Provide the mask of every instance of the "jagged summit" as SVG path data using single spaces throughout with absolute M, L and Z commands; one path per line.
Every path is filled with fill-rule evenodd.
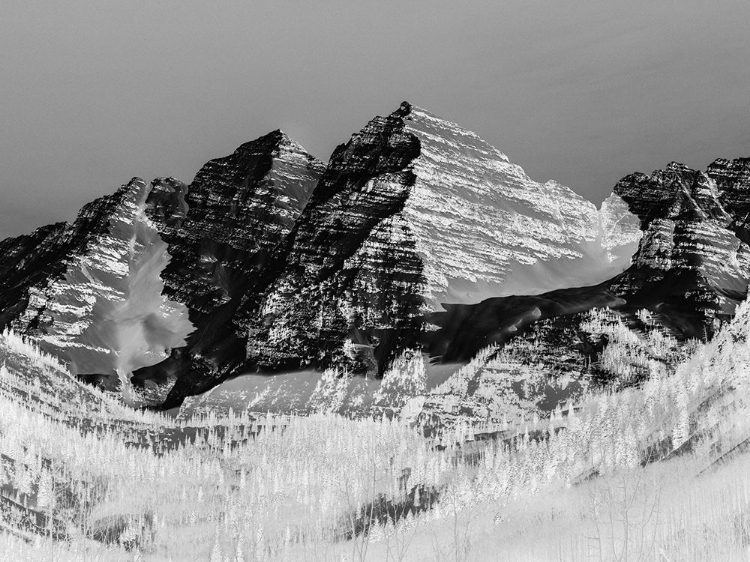
M 233 154 L 223 158 L 239 157 L 243 154 L 252 153 L 257 150 L 259 146 L 268 147 L 274 147 L 278 150 L 287 149 L 299 153 L 303 153 L 309 157 L 315 158 L 309 154 L 305 148 L 281 129 L 276 129 L 262 136 L 244 143 L 238 146 Z M 221 157 L 216 160 L 222 160 Z
M 477 151 L 477 157 L 488 157 L 508 161 L 508 157 L 502 152 L 482 139 L 478 134 L 470 130 L 466 129 L 455 123 L 444 119 L 424 108 L 404 102 L 401 106 L 408 105 L 408 112 L 398 111 L 395 113 L 401 113 L 405 120 L 430 121 L 449 136 L 453 138 L 457 143 L 470 147 Z M 438 132 L 437 139 L 441 135 L 439 130 Z
M 95 380 L 107 388 L 121 388 L 131 403 L 160 403 L 173 383 L 167 375 L 130 381 L 133 372 L 164 360 L 172 349 L 189 345 L 187 336 L 202 326 L 203 316 L 227 300 L 243 279 L 253 274 L 290 229 L 306 202 L 324 165 L 281 131 L 276 131 L 240 146 L 232 155 L 207 162 L 190 186 L 174 178 L 157 178 L 150 184 L 137 177 L 114 193 L 84 206 L 73 225 L 62 223 L 38 229 L 32 235 L 0 241 L 0 324 L 39 337 L 43 348 L 65 359 L 74 374 Z
M 408 101 L 404 100 L 400 105 L 395 111 L 391 114 L 397 117 L 407 117 L 411 113 L 415 106 Z
M 144 389 L 155 380 L 167 392 L 174 383 L 183 355 L 194 356 L 204 354 L 209 343 L 219 341 L 228 345 L 217 352 L 225 363 L 229 358 L 241 358 L 243 352 L 232 346 L 236 329 L 232 320 L 245 292 L 258 281 L 258 276 L 284 241 L 307 203 L 325 165 L 309 154 L 297 143 L 281 131 L 277 130 L 240 146 L 233 154 L 206 162 L 190 185 L 174 185 L 167 197 L 170 212 L 152 213 L 162 238 L 167 242 L 172 259 L 164 271 L 165 295 L 187 306 L 196 329 L 183 349 L 174 352 L 169 361 L 157 369 L 143 368 L 134 375 L 133 384 Z M 157 198 L 163 207 L 164 197 L 160 194 L 151 203 L 154 210 L 158 208 Z M 209 367 L 200 369 L 205 376 Z
M 406 122 L 406 130 L 421 139 L 421 154 L 412 165 L 418 180 L 404 211 L 418 227 L 417 232 L 430 231 L 418 244 L 418 250 L 425 258 L 428 269 L 435 273 L 431 277 L 430 298 L 433 303 L 468 303 L 499 295 L 541 293 L 552 289 L 603 280 L 623 270 L 630 263 L 627 250 L 621 251 L 622 259 L 612 260 L 606 249 L 613 244 L 607 239 L 609 217 L 598 212 L 595 206 L 561 184 L 551 181 L 541 184 L 530 179 L 520 166 L 510 162 L 505 154 L 481 139 L 476 134 L 418 108 L 413 108 Z M 638 235 L 637 224 L 631 224 L 629 231 L 620 236 L 629 240 L 632 255 Z
M 325 165 L 279 129 L 241 145 L 231 154 L 208 161 L 189 184 L 168 176 L 149 183 L 136 179 L 113 194 L 86 205 L 73 225 L 53 225 L 0 243 L 0 325 L 39 336 L 44 347 L 65 359 L 76 373 L 123 391 L 133 403 L 171 406 L 228 378 L 254 369 L 264 371 L 335 365 L 358 371 L 382 372 L 403 350 L 420 347 L 438 357 L 461 361 L 488 343 L 502 343 L 536 323 L 577 314 L 596 306 L 610 306 L 632 316 L 640 306 L 651 309 L 671 329 L 686 336 L 700 335 L 713 320 L 723 318 L 746 291 L 750 262 L 748 218 L 750 214 L 750 159 L 716 160 L 704 174 L 673 162 L 650 176 L 636 173 L 621 180 L 599 209 L 557 181 L 535 182 L 503 153 L 472 132 L 405 101 L 391 114 L 375 117 L 336 150 Z
M 399 350 L 416 345 L 427 328 L 425 316 L 441 308 L 441 302 L 452 305 L 475 303 L 497 295 L 541 293 L 551 289 L 601 281 L 624 270 L 640 235 L 637 219 L 622 221 L 628 210 L 620 205 L 620 215 L 598 213 L 596 207 L 557 182 L 537 184 L 501 152 L 472 132 L 405 102 L 393 114 L 375 118 L 336 151 L 290 236 L 283 262 L 273 273 L 273 280 L 247 306 L 247 361 L 265 370 L 350 361 L 353 367 L 381 370 Z
M 2 263 L 0 279 L 1 293 L 16 300 L 14 305 L 5 309 L 7 315 L 3 322 L 19 332 L 37 336 L 43 348 L 65 359 L 74 374 L 102 377 L 106 386 L 121 386 L 126 399 L 131 400 L 127 378 L 133 369 L 162 360 L 173 347 L 184 345 L 186 335 L 192 331 L 184 306 L 163 297 L 160 273 L 169 259 L 166 248 L 145 212 L 150 185 L 136 177 L 111 195 L 102 197 L 83 207 L 74 223 L 57 225 L 36 231 L 44 234 L 33 247 L 18 242 L 12 254 L 24 256 L 13 264 Z
M 623 178 L 613 189 L 641 220 L 644 235 L 634 259 L 634 265 L 621 279 L 619 289 L 637 303 L 638 295 L 646 291 L 659 296 L 659 308 L 665 317 L 681 316 L 683 321 L 672 327 L 690 337 L 702 337 L 713 332 L 718 322 L 731 316 L 737 303 L 745 298 L 750 277 L 750 239 L 744 221 L 749 209 L 750 181 L 749 159 L 732 160 L 718 159 L 704 172 L 694 170 L 675 161 L 649 175 L 638 173 Z

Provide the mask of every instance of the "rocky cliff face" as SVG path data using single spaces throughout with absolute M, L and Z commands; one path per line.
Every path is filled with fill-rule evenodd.
M 36 330 L 45 324 L 43 298 L 38 295 L 49 285 L 64 277 L 69 260 L 82 253 L 109 229 L 108 219 L 123 203 L 129 190 L 128 186 L 122 186 L 116 193 L 100 198 L 84 206 L 72 226 L 63 222 L 41 227 L 29 235 L 3 240 L 0 245 L 0 321 L 4 327 L 22 313 L 27 318 L 18 326 L 25 330 Z M 25 313 L 28 306 L 32 308 Z
M 1 243 L 0 282 L 2 323 L 21 333 L 37 335 L 44 349 L 64 358 L 73 373 L 112 389 L 119 388 L 127 402 L 136 405 L 162 403 L 175 380 L 171 372 L 159 369 L 158 376 L 142 377 L 132 375 L 164 361 L 174 349 L 195 350 L 188 335 L 207 329 L 205 321 L 209 313 L 227 303 L 290 230 L 324 167 L 279 130 L 240 147 L 233 155 L 207 163 L 190 186 L 172 178 L 158 179 L 150 184 L 136 178 L 113 194 L 85 206 L 72 226 L 62 223 L 39 229 L 31 235 L 6 240 Z
M 166 246 L 145 213 L 149 185 L 137 178 L 110 196 L 105 196 L 84 207 L 73 225 L 59 224 L 37 230 L 30 238 L 38 242 L 32 246 L 27 236 L 3 243 L 13 247 L 2 265 L 2 284 L 9 289 L 3 296 L 17 299 L 5 322 L 18 332 L 36 335 L 43 349 L 65 358 L 72 373 L 80 375 L 96 374 L 106 388 L 120 387 L 127 402 L 140 403 L 130 387 L 129 376 L 135 368 L 162 361 L 173 347 L 184 345 L 186 335 L 192 331 L 185 307 L 162 296 L 163 283 L 159 275 L 169 259 Z
M 428 319 L 439 329 L 426 335 L 425 342 L 433 355 L 438 355 L 449 361 L 468 360 L 486 345 L 503 343 L 535 326 L 553 330 L 563 326 L 575 331 L 579 329 L 574 316 L 591 309 L 606 307 L 613 309 L 638 331 L 640 310 L 650 311 L 655 325 L 681 340 L 710 338 L 717 326 L 733 315 L 736 305 L 745 298 L 750 278 L 749 237 L 744 221 L 749 207 L 744 194 L 749 194 L 749 160 L 717 160 L 703 173 L 674 162 L 650 175 L 638 173 L 625 177 L 615 186 L 613 195 L 603 205 L 601 213 L 627 205 L 632 215 L 616 211 L 608 222 L 618 228 L 618 216 L 629 222 L 625 232 L 630 232 L 633 214 L 637 217 L 643 236 L 627 270 L 602 283 L 570 289 L 557 290 L 534 296 L 494 297 L 475 304 L 450 306 L 446 312 L 436 312 Z M 586 358 L 581 354 L 578 359 L 582 364 Z
M 577 333 L 577 319 L 592 308 L 608 306 L 627 317 L 649 308 L 659 326 L 681 337 L 709 337 L 715 323 L 731 314 L 735 303 L 746 294 L 750 270 L 750 202 L 750 159 L 718 160 L 701 173 L 674 163 L 650 176 L 635 174 L 621 180 L 599 210 L 563 185 L 534 182 L 506 156 L 473 133 L 407 103 L 391 114 L 376 118 L 334 151 L 327 167 L 278 130 L 239 147 L 232 155 L 207 162 L 190 185 L 171 178 L 133 182 L 85 207 L 73 225 L 57 224 L 0 243 L 0 325 L 39 336 L 47 349 L 63 357 L 77 374 L 90 376 L 106 386 L 120 388 L 131 403 L 169 406 L 252 368 L 264 371 L 334 365 L 360 371 L 381 372 L 402 350 L 421 346 L 436 357 L 452 361 L 468 360 L 483 346 L 504 343 L 538 324 L 540 333 Z
M 459 304 L 476 303 L 490 296 L 519 293 L 533 294 L 556 288 L 601 281 L 627 268 L 640 235 L 638 222 L 617 197 L 610 198 L 601 212 L 569 189 L 554 182 L 537 184 L 498 150 L 465 129 L 405 103 L 394 114 L 374 119 L 335 154 L 294 231 L 280 273 L 265 291 L 248 320 L 247 361 L 266 370 L 327 362 L 348 363 L 352 368 L 381 370 L 397 351 L 418 344 L 428 326 L 424 316 L 442 308 L 441 303 Z
M 405 121 L 405 130 L 420 139 L 421 152 L 412 164 L 416 180 L 402 213 L 418 234 L 417 250 L 423 261 L 428 282 L 425 295 L 431 311 L 440 303 L 462 304 L 478 302 L 489 297 L 519 294 L 538 294 L 555 289 L 599 282 L 620 273 L 628 266 L 640 235 L 636 218 L 612 197 L 606 201 L 601 212 L 591 203 L 564 186 L 552 181 L 541 184 L 531 180 L 519 166 L 510 162 L 506 156 L 473 133 L 413 106 Z
M 238 284 L 236 277 L 261 268 L 280 241 L 288 234 L 308 200 L 325 166 L 280 131 L 276 131 L 242 145 L 230 156 L 209 161 L 199 172 L 189 186 L 172 179 L 156 180 L 154 189 L 149 197 L 150 213 L 168 244 L 173 258 L 164 273 L 167 293 L 190 306 L 192 314 L 205 313 L 228 301 Z
M 62 264 L 58 263 L 60 256 L 66 254 L 70 247 L 76 247 L 72 231 L 66 223 L 57 223 L 36 229 L 32 234 L 6 239 L 0 242 L 0 303 L 0 324 L 4 327 L 28 306 L 30 297 L 29 291 L 33 287 L 45 284 L 48 277 L 60 275 Z
M 695 337 L 709 337 L 719 322 L 732 316 L 736 304 L 745 298 L 750 277 L 750 247 L 747 243 L 744 224 L 748 212 L 749 164 L 747 158 L 734 161 L 717 160 L 704 172 L 692 170 L 681 164 L 673 163 L 651 175 L 634 174 L 622 179 L 613 189 L 640 218 L 644 234 L 630 270 L 613 284 L 613 289 L 631 302 L 654 301 L 649 308 L 667 318 L 667 323 L 680 335 Z
M 726 207 L 732 210 L 735 215 L 744 221 L 750 210 L 750 158 L 740 158 L 734 160 L 718 159 L 708 166 L 706 174 L 715 181 L 720 195 L 720 202 Z
M 149 198 L 149 211 L 169 249 L 172 259 L 163 272 L 166 296 L 187 306 L 195 330 L 188 339 L 187 344 L 174 350 L 166 361 L 137 370 L 131 380 L 140 390 L 154 385 L 171 390 L 177 379 L 182 380 L 174 392 L 183 396 L 197 388 L 209 388 L 245 363 L 244 331 L 238 323 L 238 310 L 247 294 L 253 294 L 268 276 L 267 270 L 272 257 L 280 252 L 287 237 L 309 199 L 325 166 L 282 132 L 276 131 L 239 147 L 232 155 L 210 161 L 202 168 L 189 186 L 175 180 L 157 180 Z

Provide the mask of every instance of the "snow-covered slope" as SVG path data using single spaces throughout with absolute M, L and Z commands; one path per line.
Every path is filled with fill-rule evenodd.
M 141 180 L 135 179 L 110 196 L 100 199 L 84 208 L 76 222 L 67 229 L 66 238 L 80 237 L 82 243 L 49 249 L 60 253 L 49 274 L 28 287 L 28 300 L 26 306 L 10 325 L 15 331 L 37 335 L 43 349 L 64 358 L 73 374 L 94 374 L 115 380 L 104 386 L 121 385 L 127 401 L 138 402 L 130 391 L 129 377 L 134 369 L 162 361 L 171 349 L 185 344 L 185 338 L 193 329 L 184 306 L 162 296 L 163 283 L 160 274 L 170 257 L 153 224 L 145 214 L 146 198 L 151 187 Z M 90 228 L 89 221 L 96 221 L 96 228 Z
M 750 231 L 745 223 L 750 207 L 747 196 L 750 191 L 750 159 L 730 161 L 718 159 L 703 173 L 674 162 L 650 175 L 638 173 L 627 176 L 616 184 L 613 194 L 602 207 L 602 216 L 625 204 L 637 218 L 644 233 L 630 267 L 625 272 L 597 285 L 552 291 L 538 296 L 529 295 L 491 298 L 473 305 L 453 305 L 444 313 L 434 313 L 429 320 L 440 328 L 429 335 L 430 351 L 446 360 L 468 360 L 482 347 L 492 343 L 501 344 L 532 326 L 541 330 L 536 336 L 543 348 L 550 342 L 569 347 L 575 344 L 576 332 L 580 330 L 580 319 L 572 315 L 597 307 L 607 306 L 617 310 L 637 332 L 644 328 L 637 312 L 642 309 L 648 311 L 655 322 L 678 339 L 708 339 L 718 327 L 733 317 L 737 303 L 745 299 L 750 278 Z M 632 221 L 633 216 L 616 211 L 608 221 L 613 226 L 614 240 L 622 235 L 616 216 Z M 554 332 L 570 332 L 562 341 Z
M 335 150 L 326 166 L 279 130 L 240 146 L 233 154 L 207 162 L 190 185 L 171 178 L 132 182 L 115 193 L 85 206 L 74 225 L 50 225 L 27 236 L 0 241 L 0 327 L 11 325 L 21 333 L 38 335 L 46 348 L 63 356 L 74 372 L 111 385 L 120 384 L 131 402 L 172 406 L 233 376 L 252 370 L 269 371 L 337 366 L 360 372 L 384 372 L 390 362 L 406 350 L 420 348 L 446 361 L 467 361 L 481 347 L 503 343 L 541 321 L 554 328 L 555 318 L 564 318 L 607 305 L 630 317 L 645 307 L 678 338 L 710 336 L 714 322 L 724 321 L 745 293 L 750 272 L 750 231 L 744 223 L 749 176 L 747 160 L 716 161 L 704 175 L 675 164 L 651 177 L 639 173 L 622 180 L 600 209 L 557 182 L 536 183 L 502 153 L 470 131 L 405 102 L 390 115 L 375 118 Z
M 426 279 L 425 298 L 432 309 L 442 302 L 457 304 L 475 303 L 490 297 L 517 294 L 538 294 L 555 289 L 596 283 L 612 277 L 627 268 L 640 238 L 639 220 L 614 198 L 607 199 L 600 213 L 593 204 L 557 182 L 538 183 L 529 178 L 520 166 L 511 163 L 505 155 L 470 131 L 413 106 L 406 117 L 404 131 L 414 135 L 420 140 L 420 154 L 410 165 L 416 179 L 401 214 L 415 236 L 416 251 L 422 260 Z
M 705 337 L 733 315 L 736 305 L 746 297 L 750 273 L 750 234 L 746 223 L 750 209 L 750 159 L 739 159 L 732 161 L 718 159 L 705 172 L 693 170 L 682 164 L 672 162 L 663 170 L 658 170 L 649 175 L 638 173 L 623 178 L 614 188 L 641 221 L 644 234 L 634 259 L 633 267 L 613 284 L 613 289 L 631 302 L 651 299 L 653 310 L 665 316 L 683 316 L 683 320 L 672 326 L 677 332 L 694 337 Z
M 471 132 L 405 102 L 387 117 L 376 117 L 336 151 L 293 232 L 285 256 L 281 256 L 260 299 L 249 299 L 247 354 L 250 362 L 264 369 L 345 361 L 356 369 L 381 370 L 400 350 L 417 344 L 425 329 L 425 315 L 449 305 L 473 304 L 491 296 L 542 293 L 551 289 L 591 284 L 612 277 L 627 267 L 640 235 L 639 222 L 617 198 L 610 199 L 601 212 L 571 190 L 552 181 L 542 185 L 531 180 L 520 167 L 509 162 L 506 156 Z

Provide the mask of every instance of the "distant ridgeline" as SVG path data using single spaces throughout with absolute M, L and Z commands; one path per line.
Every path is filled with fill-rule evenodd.
M 405 349 L 423 349 L 436 361 L 469 361 L 479 350 L 522 334 L 575 350 L 583 363 L 607 342 L 588 342 L 582 312 L 610 306 L 636 331 L 642 329 L 639 310 L 646 309 L 659 328 L 677 338 L 709 338 L 746 295 L 750 273 L 750 159 L 717 160 L 702 173 L 673 162 L 650 176 L 635 173 L 619 181 L 600 209 L 557 182 L 537 183 L 477 135 L 405 102 L 389 116 L 376 118 L 334 151 L 325 165 L 279 130 L 240 146 L 232 155 L 207 162 L 189 185 L 170 177 L 147 182 L 136 178 L 116 191 L 85 206 L 72 224 L 58 223 L 0 243 L 0 327 L 36 337 L 43 349 L 67 363 L 73 374 L 111 390 L 119 389 L 127 403 L 169 408 L 232 377 L 253 370 L 266 372 L 335 366 L 357 372 L 381 373 Z

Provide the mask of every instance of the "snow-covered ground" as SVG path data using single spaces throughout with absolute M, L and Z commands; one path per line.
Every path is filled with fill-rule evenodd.
M 322 376 L 309 395 L 319 412 L 305 416 L 257 415 L 240 412 L 183 419 L 136 413 L 79 384 L 57 363 L 11 333 L 0 337 L 0 449 L 2 462 L 0 552 L 8 560 L 338 560 L 681 560 L 747 560 L 750 541 L 750 414 L 750 306 L 745 303 L 734 320 L 710 343 L 701 345 L 672 372 L 656 373 L 642 384 L 616 392 L 594 391 L 534 421 L 510 422 L 491 439 L 466 424 L 425 437 L 424 428 L 393 415 L 353 419 L 330 412 L 339 406 L 345 376 Z M 373 394 L 373 406 L 383 413 L 398 408 L 396 388 L 416 395 L 427 391 L 421 355 L 401 357 L 398 367 Z
M 317 409 L 312 402 L 316 389 L 321 383 L 325 373 L 312 370 L 303 370 L 285 373 L 267 374 L 250 373 L 231 379 L 200 395 L 187 398 L 178 412 L 183 419 L 196 413 L 212 411 L 219 413 L 227 413 L 230 408 L 237 413 L 247 410 L 258 412 L 270 412 L 283 414 L 300 413 L 308 413 Z M 346 396 L 342 398 L 348 403 L 356 400 L 356 407 L 363 412 L 367 411 L 373 402 L 375 394 L 381 386 L 381 380 L 371 377 L 353 376 L 346 379 Z M 443 383 L 460 368 L 461 364 L 449 364 L 431 363 L 425 356 L 425 388 L 429 391 Z M 349 408 L 352 414 L 355 408 Z

